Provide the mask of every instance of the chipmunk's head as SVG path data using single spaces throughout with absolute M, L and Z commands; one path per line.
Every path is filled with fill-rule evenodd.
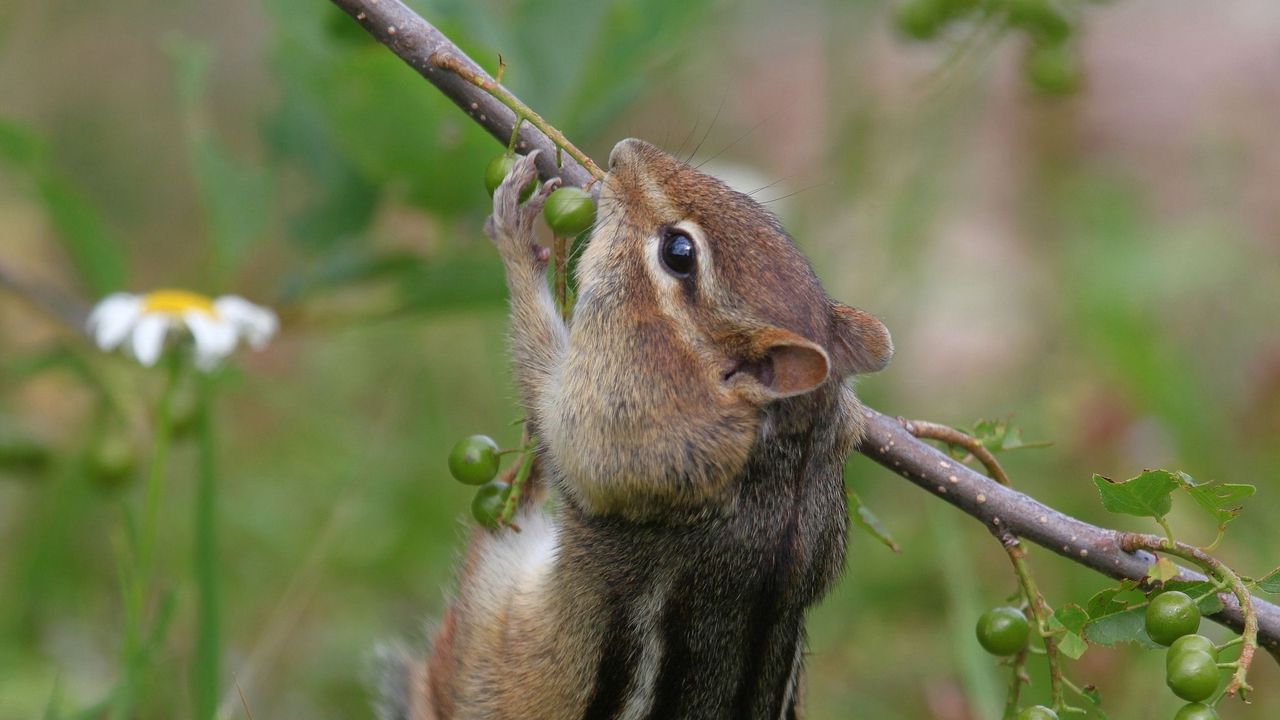
M 696 479 L 688 488 L 717 488 L 740 469 L 758 436 L 764 416 L 781 401 L 802 397 L 852 374 L 880 370 L 892 356 L 891 336 L 874 316 L 829 299 L 807 261 L 773 215 L 754 200 L 642 141 L 628 138 L 614 146 L 601 194 L 596 229 L 578 267 L 579 293 L 572 332 L 572 350 L 615 365 L 614 395 L 622 404 L 602 412 L 621 412 L 617 439 L 663 471 Z

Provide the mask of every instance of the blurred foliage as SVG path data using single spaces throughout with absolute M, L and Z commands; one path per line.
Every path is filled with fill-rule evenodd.
M 1268 0 L 1231 0 L 1240 16 L 1264 19 L 1223 31 L 1185 2 L 1072 3 L 1069 46 L 1021 26 L 951 23 L 920 44 L 902 41 L 899 2 L 715 3 L 705 0 L 423 0 L 412 4 L 491 70 L 502 52 L 511 88 L 598 158 L 621 136 L 644 136 L 740 182 L 785 219 L 835 296 L 878 312 L 896 335 L 895 365 L 859 385 L 865 401 L 893 414 L 959 424 L 1012 412 L 1028 437 L 1053 446 L 1001 456 L 1019 487 L 1069 513 L 1107 524 L 1091 476 L 1133 477 L 1144 467 L 1182 467 L 1197 478 L 1256 485 L 1258 494 L 1219 551 L 1260 578 L 1275 567 L 1280 417 L 1280 246 L 1273 200 L 1275 96 L 1244 72 L 1192 108 L 1185 79 L 1213 69 L 1164 37 L 1186 32 L 1220 53 L 1220 68 L 1257 67 L 1248 42 L 1280 40 Z M 371 656 L 380 641 L 415 643 L 447 597 L 471 492 L 449 480 L 444 460 L 455 439 L 483 431 L 508 448 L 520 440 L 505 358 L 502 269 L 479 230 L 488 204 L 481 173 L 500 146 L 333 6 L 309 1 L 124 3 L 17 2 L 0 8 L 0 262 L 88 303 L 113 290 L 175 285 L 238 293 L 281 310 L 283 337 L 225 377 L 219 413 L 223 716 L 243 718 L 236 682 L 255 717 L 368 718 Z M 88 710 L 118 683 L 122 609 L 116 565 L 146 469 L 159 379 L 122 358 L 102 355 L 10 295 L 0 294 L 0 720 Z M 1003 676 L 971 639 L 975 617 L 1015 591 L 1004 555 L 982 528 L 857 457 L 847 471 L 864 522 L 902 554 L 854 534 L 847 577 L 812 617 L 808 684 L 811 718 L 985 718 L 1001 706 Z M 190 514 L 198 477 L 191 437 L 177 439 L 157 559 L 174 605 L 137 717 L 191 717 L 186 673 L 197 656 Z M 1076 681 L 1096 683 L 1111 718 L 1169 718 L 1177 704 L 1161 690 L 1162 657 L 1124 647 L 1090 650 L 1071 671 Z M 1036 573 L 1051 603 L 1088 607 L 1107 583 L 1092 573 L 1036 552 Z M 1254 705 L 1227 707 L 1224 718 L 1270 718 L 1280 713 L 1280 672 L 1259 662 Z M 1219 523 L 1176 501 L 1168 515 L 1192 537 L 1209 537 Z M 975 427 L 993 449 L 1023 445 L 1007 420 Z M 1154 76 L 1126 50 L 1138 36 L 1159 67 Z M 1026 80 L 1074 90 L 1054 100 L 1027 91 Z M 166 603 L 161 591 L 149 599 L 153 618 Z M 1040 680 L 1027 699 L 1048 697 Z

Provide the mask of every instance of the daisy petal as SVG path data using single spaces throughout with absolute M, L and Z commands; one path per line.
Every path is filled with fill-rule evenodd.
M 100 349 L 111 350 L 122 344 L 141 315 L 143 308 L 142 300 L 137 296 L 126 293 L 115 293 L 105 298 L 95 306 L 86 323 L 86 328 Z
M 269 309 L 250 302 L 238 296 L 229 295 L 218 298 L 214 303 L 215 309 L 220 317 L 233 323 L 244 336 L 250 346 L 256 350 L 262 349 L 278 330 L 278 319 L 275 313 Z
M 163 349 L 165 336 L 170 324 L 169 318 L 159 315 L 145 315 L 134 328 L 132 338 L 132 346 L 133 352 L 138 361 L 145 366 L 150 367 L 154 366 L 158 360 Z
M 183 320 L 190 331 L 194 340 L 196 365 L 202 370 L 209 371 L 234 351 L 238 338 L 235 325 L 223 319 L 216 319 L 201 311 L 192 310 L 184 313 Z

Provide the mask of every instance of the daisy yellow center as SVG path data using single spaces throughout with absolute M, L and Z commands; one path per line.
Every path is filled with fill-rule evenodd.
M 217 316 L 212 299 L 200 294 L 183 290 L 158 290 L 146 294 L 143 298 L 144 312 L 179 316 L 189 311 L 197 311 L 212 317 Z

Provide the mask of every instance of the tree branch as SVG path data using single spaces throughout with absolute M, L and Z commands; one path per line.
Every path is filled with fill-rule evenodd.
M 866 435 L 858 451 L 887 468 L 981 521 L 994 532 L 1011 532 L 1078 563 L 1116 579 L 1143 580 L 1156 557 L 1146 551 L 1126 552 L 1122 546 L 1123 532 L 1099 527 L 1064 514 L 1012 489 L 1005 487 L 960 463 L 912 435 L 900 421 L 868 408 L 866 412 Z M 1253 601 L 1259 624 L 1259 641 L 1280 663 L 1280 608 L 1254 596 Z M 1244 617 L 1238 601 L 1229 593 L 1220 593 L 1225 609 L 1210 618 L 1239 632 L 1244 630 Z M 1180 567 L 1180 579 L 1206 580 L 1202 574 Z
M 1059 512 L 1011 488 L 1007 488 L 953 460 L 907 431 L 899 421 L 867 408 L 866 437 L 859 450 L 883 466 L 936 495 L 984 523 L 999 536 L 1010 532 L 1112 578 L 1142 580 L 1155 559 L 1148 551 L 1126 552 L 1121 547 L 1121 532 L 1094 526 Z M 450 40 L 398 0 L 332 0 L 376 38 L 453 101 L 501 143 L 506 144 L 513 129 L 515 114 L 483 89 L 454 73 L 436 67 L 430 58 L 439 51 L 458 58 L 485 78 L 489 77 Z M 539 170 L 544 178 L 559 176 L 567 184 L 585 186 L 592 178 L 586 169 L 566 156 L 564 167 L 555 167 L 555 144 L 540 131 L 524 126 L 517 148 L 523 152 L 540 147 Z M 1280 607 L 1254 597 L 1253 602 L 1259 620 L 1259 641 L 1280 663 Z M 1245 627 L 1239 601 L 1229 593 L 1221 594 L 1225 609 L 1211 618 L 1239 632 Z M 1182 568 L 1182 578 L 1204 580 L 1204 575 Z
M 431 56 L 454 57 L 482 79 L 492 80 L 491 76 L 437 29 L 398 0 L 333 0 L 334 4 L 341 8 L 384 45 L 452 100 L 477 123 L 505 146 L 510 138 L 516 117 L 513 111 L 480 87 L 456 73 L 436 66 Z M 516 147 L 517 151 L 524 155 L 534 149 L 541 149 L 537 162 L 539 172 L 543 179 L 559 177 L 566 186 L 584 187 L 594 179 L 587 169 L 564 153 L 562 167 L 556 167 L 557 148 L 553 141 L 536 128 L 524 123 Z

